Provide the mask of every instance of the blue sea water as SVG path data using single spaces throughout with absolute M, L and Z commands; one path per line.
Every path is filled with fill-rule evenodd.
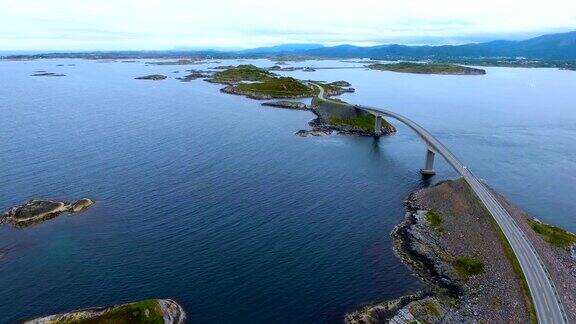
M 300 138 L 293 134 L 314 117 L 311 113 L 262 107 L 258 101 L 218 92 L 221 86 L 199 80 L 184 84 L 174 79 L 187 69 L 244 63 L 270 66 L 270 61 L 225 61 L 193 66 L 150 66 L 144 62 L 128 63 L 79 60 L 41 60 L 33 61 L 0 61 L 0 209 L 5 209 L 31 198 L 94 198 L 98 203 L 84 214 L 63 216 L 22 230 L 0 225 L 0 323 L 86 307 L 113 304 L 147 298 L 173 298 L 184 306 L 192 323 L 275 322 L 298 323 L 341 321 L 343 314 L 363 304 L 396 297 L 419 288 L 419 282 L 398 260 L 392 250 L 388 233 L 404 218 L 403 199 L 413 190 L 456 175 L 443 161 L 437 160 L 438 175 L 426 182 L 417 173 L 423 162 L 424 146 L 410 130 L 396 123 L 399 133 L 379 139 L 343 136 Z M 347 101 L 384 107 L 408 116 L 430 130 L 473 170 L 509 199 L 542 220 L 575 231 L 576 135 L 576 72 L 547 69 L 488 68 L 486 76 L 442 76 L 402 74 L 361 69 L 282 72 L 302 79 L 351 81 L 357 92 L 341 96 Z M 294 66 L 353 66 L 357 64 L 334 61 L 293 62 Z M 139 75 L 163 73 L 170 77 L 163 81 L 133 80 Z M 30 77 L 37 70 L 64 73 L 65 77 Z

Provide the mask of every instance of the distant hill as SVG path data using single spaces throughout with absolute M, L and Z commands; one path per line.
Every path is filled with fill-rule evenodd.
M 28 58 L 89 58 L 93 59 L 118 58 L 165 58 L 194 56 L 200 58 L 226 58 L 280 56 L 303 56 L 337 58 L 405 59 L 409 60 L 420 59 L 443 60 L 471 60 L 521 57 L 543 61 L 556 62 L 554 66 L 562 68 L 576 69 L 576 64 L 559 64 L 559 62 L 576 60 L 576 31 L 565 33 L 549 34 L 521 41 L 512 41 L 498 40 L 489 42 L 458 45 L 424 46 L 412 46 L 395 44 L 366 47 L 361 47 L 350 45 L 343 45 L 328 47 L 318 44 L 287 44 L 243 50 L 221 49 L 214 50 L 189 47 L 179 47 L 166 51 L 102 51 L 80 52 L 62 52 L 31 54 L 23 53 L 0 53 L 0 59 L 7 58 L 17 59 Z
M 523 57 L 535 59 L 555 59 L 559 60 L 570 59 L 576 59 L 576 31 L 564 33 L 545 35 L 521 41 L 504 41 L 500 40 L 489 42 L 459 45 L 427 46 L 384 45 L 369 47 L 360 47 L 349 45 L 317 48 L 304 51 L 300 54 L 330 57 L 367 57 L 375 59 L 383 59 L 393 57 L 428 58 L 475 58 L 498 57 Z
M 243 54 L 288 54 L 296 52 L 300 52 L 317 49 L 324 46 L 320 44 L 284 44 L 282 45 L 273 46 L 267 47 L 262 47 L 256 48 L 239 51 L 236 53 Z

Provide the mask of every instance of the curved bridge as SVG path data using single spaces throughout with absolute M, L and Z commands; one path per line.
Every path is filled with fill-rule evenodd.
M 451 167 L 463 177 L 493 217 L 503 232 L 511 246 L 520 264 L 531 293 L 539 323 L 567 323 L 565 312 L 552 280 L 545 266 L 532 245 L 514 219 L 502 205 L 492 191 L 462 163 L 447 148 L 425 129 L 411 120 L 394 112 L 367 106 L 355 105 L 353 107 L 363 110 L 376 116 L 375 129 L 379 132 L 383 116 L 390 117 L 399 121 L 415 131 L 427 146 L 426 161 L 421 173 L 425 175 L 434 175 L 433 163 L 435 154 L 441 155 Z M 325 95 L 322 87 L 314 83 L 310 83 L 319 89 L 319 98 L 326 101 L 330 101 Z

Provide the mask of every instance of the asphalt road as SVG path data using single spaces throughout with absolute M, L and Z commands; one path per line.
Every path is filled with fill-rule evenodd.
M 532 297 L 539 323 L 567 323 L 565 312 L 554 285 L 543 263 L 531 243 L 526 237 L 515 221 L 485 184 L 478 178 L 441 143 L 431 134 L 415 122 L 403 116 L 390 111 L 367 106 L 353 105 L 355 107 L 366 111 L 377 116 L 391 117 L 403 123 L 416 132 L 435 153 L 440 155 L 465 179 L 500 227 L 514 251 L 526 278 Z M 325 95 L 322 88 L 316 84 L 310 83 L 320 89 L 319 98 L 330 101 Z

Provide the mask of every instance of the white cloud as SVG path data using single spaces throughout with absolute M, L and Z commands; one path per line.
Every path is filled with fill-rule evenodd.
M 576 2 L 572 0 L 525 1 L 515 0 L 502 1 L 490 0 L 480 1 L 458 0 L 419 0 L 391 1 L 359 0 L 345 2 L 300 0 L 284 1 L 228 0 L 198 1 L 172 0 L 154 1 L 132 0 L 0 0 L 0 50 L 29 49 L 71 50 L 80 49 L 168 49 L 178 45 L 247 47 L 292 42 L 316 42 L 328 44 L 348 43 L 369 44 L 388 42 L 414 42 L 437 39 L 459 41 L 481 39 L 487 37 L 535 34 L 550 31 L 569 30 L 576 26 Z

